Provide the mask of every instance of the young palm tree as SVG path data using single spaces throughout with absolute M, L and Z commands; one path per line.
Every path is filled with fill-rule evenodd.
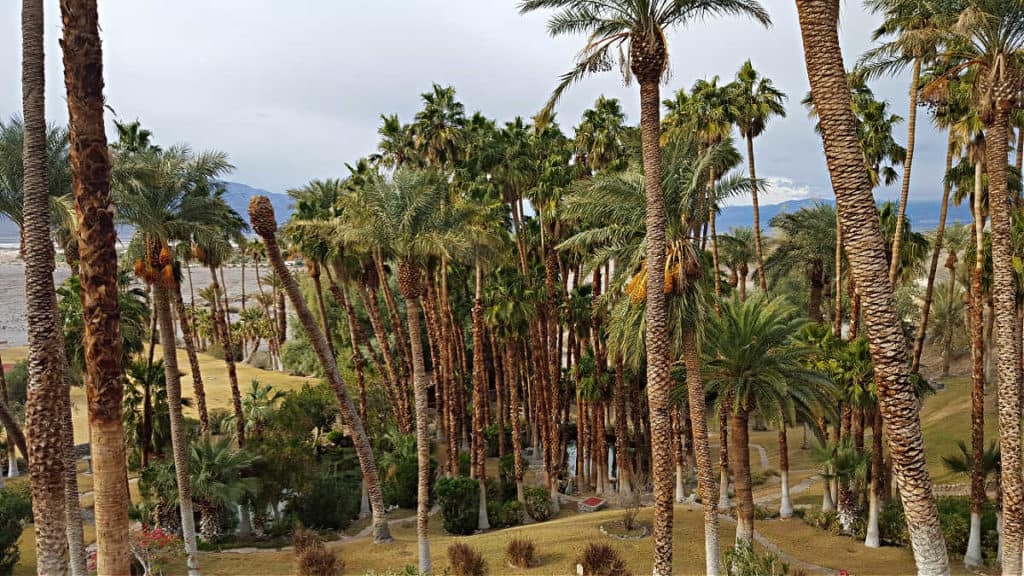
M 892 284 L 884 279 L 888 271 L 884 243 L 872 194 L 872 184 L 860 146 L 838 36 L 839 3 L 834 0 L 796 0 L 808 75 L 820 123 L 826 158 L 835 191 L 848 256 L 862 304 L 879 386 L 880 407 L 900 492 L 905 509 L 918 572 L 933 574 L 949 574 L 949 565 L 924 455 L 920 420 L 914 388 L 909 376 L 904 339 L 896 312 Z
M 519 5 L 522 13 L 551 8 L 558 11 L 549 19 L 548 31 L 553 35 L 587 33 L 589 38 L 573 69 L 562 77 L 546 108 L 550 110 L 568 87 L 596 71 L 609 69 L 618 47 L 627 81 L 634 76 L 640 88 L 641 132 L 647 208 L 647 266 L 653 270 L 663 270 L 665 265 L 665 210 L 661 188 L 660 111 L 660 84 L 668 68 L 669 57 L 666 33 L 672 29 L 712 15 L 746 15 L 768 26 L 771 18 L 757 0 L 614 0 L 598 3 L 576 0 L 523 0 Z M 672 574 L 673 462 L 669 400 L 670 380 L 665 296 L 658 282 L 648 283 L 646 314 L 647 379 L 652 435 L 652 471 L 655 495 L 654 546 L 654 575 Z M 716 567 L 717 559 L 708 557 L 708 571 Z
M 258 484 L 258 478 L 245 476 L 259 458 L 240 449 L 234 449 L 231 438 L 226 436 L 216 440 L 205 438 L 192 444 L 189 449 L 190 468 L 190 481 L 201 518 L 201 538 L 207 542 L 216 541 L 220 536 L 220 509 L 238 503 L 244 496 L 254 493 Z
M 735 285 L 738 289 L 740 301 L 746 301 L 746 287 L 749 271 L 749 262 L 758 260 L 757 251 L 758 235 L 753 229 L 745 227 L 739 227 L 733 229 L 731 234 L 720 236 L 723 259 L 726 266 L 730 267 L 735 278 Z M 756 185 L 753 181 L 751 185 L 752 190 Z
M 330 354 L 325 335 L 321 332 L 313 315 L 303 297 L 297 283 L 288 269 L 276 238 L 277 224 L 272 205 L 267 197 L 257 196 L 250 200 L 249 214 L 253 229 L 263 240 L 268 258 L 314 348 L 325 374 L 339 403 L 341 414 L 348 427 L 356 449 L 372 510 L 374 543 L 392 542 L 386 519 L 380 483 L 374 456 L 364 427 L 340 375 L 335 358 Z
M 781 213 L 772 219 L 771 226 L 777 230 L 776 248 L 765 262 L 768 273 L 777 278 L 792 271 L 801 271 L 805 274 L 809 293 L 808 318 L 817 323 L 823 323 L 822 301 L 824 293 L 834 274 L 834 255 L 836 240 L 836 217 L 834 208 L 827 204 L 819 203 L 811 207 L 802 208 L 795 212 Z
M 975 0 L 960 14 L 948 40 L 946 56 L 961 63 L 959 69 L 976 68 L 975 93 L 980 116 L 986 127 L 986 153 L 992 242 L 994 313 L 997 338 L 998 403 L 1003 501 L 1003 573 L 1021 573 L 1024 542 L 1024 477 L 1021 470 L 1021 452 L 1020 343 L 1016 327 L 1016 278 L 1013 265 L 1011 206 L 1013 202 L 1008 186 L 1009 121 L 1011 112 L 1018 103 L 1021 79 L 1024 75 L 1024 4 L 1018 0 Z
M 784 105 L 787 95 L 775 87 L 770 79 L 762 76 L 753 66 L 749 59 L 740 68 L 733 83 L 732 105 L 734 109 L 733 117 L 742 137 L 746 140 L 749 175 L 751 179 L 751 192 L 753 215 L 754 246 L 758 271 L 759 284 L 762 291 L 767 291 L 767 281 L 764 269 L 764 259 L 760 225 L 759 204 L 754 153 L 754 139 L 763 134 L 772 116 L 785 117 L 786 113 Z
M 708 387 L 722 403 L 731 401 L 731 453 L 737 504 L 736 545 L 750 545 L 753 535 L 754 508 L 749 457 L 749 418 L 755 411 L 782 426 L 795 419 L 796 405 L 817 406 L 826 404 L 829 381 L 822 375 L 805 367 L 808 349 L 793 345 L 791 339 L 807 320 L 797 316 L 789 306 L 759 296 L 742 303 L 737 298 L 720 302 L 721 315 L 709 315 L 704 332 L 706 357 L 702 371 Z

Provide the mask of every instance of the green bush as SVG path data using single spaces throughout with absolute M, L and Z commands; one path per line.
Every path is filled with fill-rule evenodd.
M 18 540 L 21 535 L 24 523 L 31 519 L 32 514 L 30 497 L 20 490 L 10 489 L 2 489 L 0 493 L 0 574 L 11 574 L 19 559 Z
M 467 477 L 470 476 L 471 468 L 471 458 L 469 452 L 459 452 L 459 475 Z
M 497 488 L 501 501 L 505 502 L 516 499 L 517 495 L 515 477 L 515 463 L 514 454 L 508 453 L 499 460 L 499 474 Z
M 880 540 L 888 544 L 896 546 L 904 546 L 909 545 L 909 534 L 907 530 L 906 521 L 902 507 L 897 499 L 882 506 L 879 512 L 879 534 Z
M 552 506 L 550 494 L 546 488 L 540 487 L 534 488 L 525 488 L 524 493 L 525 503 L 527 512 L 531 518 L 539 522 L 545 521 L 551 518 L 552 514 Z
M 497 423 L 493 423 L 484 430 L 487 446 L 487 457 L 498 457 L 498 427 Z M 507 427 L 503 431 L 506 450 L 512 449 L 511 428 Z
M 522 520 L 522 506 L 518 501 L 514 500 L 502 504 L 499 500 L 488 500 L 487 506 L 488 514 L 488 521 L 492 528 L 505 528 L 520 525 Z
M 820 510 L 813 512 L 809 512 L 803 516 L 803 521 L 814 527 L 833 534 L 838 534 L 841 528 L 836 511 L 825 512 Z
M 460 477 L 445 478 L 438 480 L 435 484 L 434 490 L 442 516 L 444 529 L 453 535 L 466 535 L 471 534 L 477 529 L 479 516 L 479 485 L 477 480 L 466 477 Z
M 326 476 L 315 480 L 310 490 L 293 498 L 289 504 L 288 511 L 296 516 L 303 525 L 312 528 L 330 530 L 344 530 L 358 514 L 361 500 L 361 487 L 358 482 L 346 481 L 336 477 Z
M 10 369 L 5 372 L 6 384 L 10 400 L 15 404 L 22 404 L 26 401 L 28 380 L 29 378 L 27 360 L 23 360 L 14 364 Z
M 734 548 L 729 547 L 724 551 L 725 570 L 726 574 L 748 574 L 762 576 L 780 576 L 788 574 L 790 566 L 773 553 L 758 554 L 748 543 Z
M 969 533 L 971 506 L 970 499 L 966 497 L 941 497 L 936 500 L 941 529 L 945 537 L 949 551 L 962 556 L 966 551 Z M 998 540 L 994 507 L 993 503 L 986 503 L 981 515 L 982 548 L 983 556 L 996 555 Z M 985 538 L 991 532 L 997 535 L 993 538 Z
M 418 502 L 418 460 L 414 457 L 401 459 L 390 472 L 382 487 L 384 500 L 386 505 L 396 505 L 401 508 L 410 509 L 415 509 Z M 432 457 L 430 463 L 430 484 L 428 489 L 432 491 L 437 463 Z
M 286 371 L 292 374 L 307 376 L 323 376 L 323 371 L 315 352 L 309 341 L 304 337 L 286 341 L 281 350 L 281 361 Z

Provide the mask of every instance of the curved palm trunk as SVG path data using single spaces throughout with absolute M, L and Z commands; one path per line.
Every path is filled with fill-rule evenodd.
M 209 265 L 213 290 L 215 297 L 211 307 L 212 321 L 214 328 L 222 345 L 224 353 L 224 359 L 227 369 L 232 398 L 232 404 L 236 426 L 236 437 L 240 448 L 245 446 L 245 418 L 242 406 L 235 361 L 233 341 L 229 326 L 230 320 L 225 285 L 223 289 L 225 293 L 223 312 L 216 296 L 221 292 L 221 286 L 217 279 L 216 269 L 213 264 Z M 173 348 L 173 330 L 171 343 Z
M 394 358 L 386 334 L 379 306 L 375 295 L 367 290 L 365 283 L 356 283 L 357 292 L 366 310 L 386 368 L 386 380 L 390 381 L 395 389 L 394 409 L 398 424 L 403 433 L 412 433 L 412 428 L 402 397 L 405 393 L 403 384 L 398 375 Z
M 929 574 L 949 574 L 948 558 L 933 496 L 932 482 L 926 466 L 919 414 L 906 360 L 905 344 L 896 312 L 891 283 L 879 279 L 888 270 L 883 239 L 869 177 L 863 164 L 837 30 L 839 3 L 835 0 L 796 0 L 809 79 L 821 126 L 826 157 L 846 238 L 847 253 L 863 308 L 879 389 L 880 407 L 906 517 L 918 571 Z
M 177 351 L 175 347 L 175 331 L 172 318 L 167 286 L 153 285 L 154 300 L 160 333 L 161 346 L 163 352 L 167 402 L 171 431 L 172 448 L 178 492 L 179 507 L 181 512 L 182 526 L 182 533 L 188 558 L 187 562 L 190 575 L 199 573 L 198 557 L 191 491 L 189 465 L 189 449 L 181 401 L 180 373 L 177 362 Z
M 278 326 L 277 333 L 279 340 L 278 344 L 279 348 L 283 346 L 287 340 L 287 315 L 286 298 L 283 291 L 275 289 L 275 317 Z
M 331 354 L 324 335 L 320 332 L 312 313 L 302 296 L 298 285 L 288 269 L 282 256 L 275 237 L 276 225 L 272 207 L 266 197 L 254 197 L 250 204 L 250 216 L 255 230 L 263 239 L 269 261 L 280 280 L 304 329 L 308 335 L 338 402 L 342 418 L 348 427 L 355 446 L 371 506 L 374 543 L 387 543 L 392 541 L 388 526 L 377 468 L 372 449 L 364 428 L 363 422 L 358 415 L 342 379 L 335 359 Z
M 313 281 L 318 305 L 319 318 L 321 325 L 321 329 L 326 336 L 328 345 L 331 351 L 332 355 L 336 356 L 336 353 L 327 316 L 327 309 L 323 291 L 323 287 L 321 279 L 320 265 L 315 263 L 310 273 L 310 275 Z
M 647 377 L 652 441 L 652 472 L 654 488 L 654 509 L 653 532 L 654 548 L 653 573 L 657 576 L 672 575 L 673 477 L 673 461 L 669 396 L 670 381 L 669 370 L 669 348 L 667 326 L 667 313 L 662 281 L 647 282 L 645 335 L 646 339 Z M 641 129 L 646 197 L 647 250 L 646 259 L 648 270 L 661 271 L 665 266 L 666 240 L 664 202 L 661 184 L 660 120 L 659 78 L 640 78 Z
M 1024 481 L 1021 468 L 1021 412 L 1019 384 L 1020 342 L 1015 339 L 1016 301 L 1016 283 L 1013 265 L 1012 233 L 1010 195 L 1007 182 L 1008 134 L 1008 107 L 1003 100 L 997 98 L 994 117 L 988 128 L 986 143 L 992 245 L 994 312 L 997 337 L 998 411 L 1002 486 L 1003 494 L 1003 574 L 1016 574 L 1022 571 L 1021 556 L 1024 533 Z
M 758 276 L 760 288 L 763 292 L 767 293 L 767 285 L 764 267 L 763 249 L 762 244 L 760 224 L 759 204 L 756 171 L 755 166 L 753 136 L 748 134 L 747 139 L 747 151 L 749 171 L 751 183 L 751 191 L 753 218 L 756 260 L 758 267 Z
M 836 235 L 835 258 L 835 276 L 834 280 L 835 284 L 834 304 L 833 333 L 836 338 L 841 338 L 842 334 L 842 231 L 840 218 L 837 211 L 836 218 Z
M 205 391 L 191 326 L 188 320 L 181 292 L 181 286 L 176 282 L 173 288 L 168 289 L 169 294 L 172 299 L 175 312 L 178 318 L 184 344 L 189 362 L 193 387 L 200 424 L 200 432 L 205 437 L 209 437 L 209 423 Z
M 709 445 L 704 390 L 701 374 L 700 354 L 692 326 L 684 326 L 682 332 L 682 351 L 686 369 L 687 396 L 689 405 L 689 418 L 691 423 L 693 436 L 693 447 L 696 457 L 698 484 L 704 514 L 706 575 L 717 576 L 720 571 L 720 548 L 718 510 L 715 504 L 716 492 L 713 463 Z
M 905 222 L 905 213 L 908 200 L 915 144 L 918 90 L 920 80 L 921 58 L 915 58 L 912 70 L 912 76 L 909 93 L 909 107 L 907 127 L 908 135 L 904 165 L 901 193 L 897 218 L 891 252 L 893 256 L 890 263 L 889 274 L 889 283 L 895 286 L 896 282 L 902 234 Z
M 951 190 L 951 184 L 944 177 L 943 192 L 939 220 L 936 231 L 932 256 L 930 264 L 924 300 L 921 311 L 921 319 L 915 339 L 911 367 L 911 372 L 917 372 L 920 365 L 920 358 L 923 350 L 933 298 L 934 283 L 941 251 L 948 209 L 948 203 Z M 945 166 L 947 175 L 952 167 L 954 149 L 953 145 L 954 137 L 953 129 L 950 128 L 948 136 L 946 162 Z M 950 275 L 950 286 L 954 285 L 955 277 Z M 948 374 L 948 368 L 944 366 L 944 376 Z M 894 239 L 894 250 L 895 246 L 896 239 Z

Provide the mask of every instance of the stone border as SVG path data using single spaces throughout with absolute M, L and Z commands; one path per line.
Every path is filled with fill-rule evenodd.
M 621 519 L 608 522 L 599 525 L 600 532 L 607 537 L 620 540 L 640 540 L 650 536 L 650 529 L 644 524 L 640 523 L 636 524 L 641 528 L 641 533 L 637 535 L 617 534 L 611 533 L 604 527 L 608 524 L 615 522 L 622 523 Z

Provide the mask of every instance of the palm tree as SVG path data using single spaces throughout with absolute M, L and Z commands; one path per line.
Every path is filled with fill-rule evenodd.
M 522 13 L 551 8 L 557 11 L 549 20 L 548 31 L 553 35 L 588 33 L 589 38 L 573 69 L 562 77 L 546 107 L 549 112 L 568 87 L 594 72 L 608 69 L 618 47 L 626 79 L 634 77 L 640 86 L 641 132 L 647 211 L 647 266 L 653 270 L 663 270 L 665 265 L 665 210 L 661 188 L 660 113 L 660 83 L 668 68 L 669 57 L 666 34 L 669 30 L 712 15 L 746 15 L 766 25 L 770 23 L 769 15 L 756 0 L 613 0 L 609 2 L 595 3 L 579 0 L 522 0 L 519 5 Z M 658 283 L 648 283 L 646 312 L 647 382 L 651 418 L 653 477 L 655 490 L 654 539 L 654 575 L 672 574 L 673 461 L 669 401 L 670 380 L 665 296 Z M 708 557 L 708 571 L 716 567 L 717 559 Z
M 746 287 L 749 271 L 748 263 L 753 260 L 758 261 L 758 250 L 757 246 L 759 234 L 750 228 L 744 227 L 733 228 L 732 234 L 720 236 L 724 264 L 732 269 L 731 275 L 735 275 L 735 285 L 738 289 L 740 301 L 746 301 Z M 751 185 L 752 189 L 757 185 L 752 181 Z M 759 276 L 763 274 L 759 270 Z
M 62 412 L 71 408 L 67 404 L 64 350 L 56 312 L 56 300 L 52 274 L 54 259 L 48 206 L 49 194 L 47 166 L 44 86 L 43 30 L 43 6 L 41 1 L 27 0 L 23 2 L 22 22 L 23 44 L 23 111 L 25 119 L 23 165 L 23 217 L 22 236 L 25 249 L 25 271 L 29 345 L 29 380 L 25 419 L 29 450 L 29 468 L 36 536 L 37 567 L 40 573 L 68 574 L 66 553 L 68 542 L 65 491 L 66 465 Z M 55 416 L 61 420 L 53 426 Z
M 257 379 L 253 379 L 249 390 L 243 400 L 243 407 L 246 417 L 246 426 L 251 428 L 257 438 L 261 437 L 262 432 L 276 408 L 278 402 L 286 397 L 285 391 L 275 390 L 268 384 L 263 384 Z
M 980 116 L 986 127 L 986 151 L 992 243 L 994 312 L 997 337 L 998 371 L 999 378 L 998 403 L 1003 500 L 1004 574 L 1017 573 L 1022 571 L 1021 553 L 1024 542 L 1024 477 L 1021 470 L 1021 453 L 1020 344 L 1016 328 L 1016 278 L 1013 265 L 1011 206 L 1012 200 L 1008 186 L 1009 118 L 1019 96 L 1021 76 L 1024 72 L 1024 3 L 1018 1 L 974 0 L 961 12 L 948 40 L 945 56 L 960 63 L 955 69 L 977 68 L 975 92 Z
M 450 260 L 469 248 L 465 240 L 449 228 L 450 214 L 444 214 L 447 189 L 439 175 L 427 171 L 399 170 L 391 180 L 375 176 L 352 201 L 347 210 L 346 225 L 339 226 L 338 235 L 343 242 L 375 248 L 398 261 L 397 274 L 400 291 L 406 302 L 408 333 L 412 355 L 419 475 L 417 522 L 420 573 L 429 573 L 431 569 L 428 534 L 430 453 L 429 420 L 427 398 L 427 381 L 422 344 L 420 316 L 423 283 L 421 278 L 423 266 L 431 259 L 444 257 Z
M 986 447 L 979 458 L 975 457 L 972 449 L 961 439 L 958 443 L 959 453 L 948 455 L 942 457 L 944 466 L 951 472 L 968 475 L 972 480 L 976 476 L 981 477 L 983 485 L 987 485 L 989 477 L 1000 474 L 1000 451 L 997 443 L 993 441 Z M 970 526 L 970 535 L 964 558 L 965 564 L 969 566 L 982 566 L 981 533 L 981 513 L 980 508 L 976 511 L 972 507 Z M 987 497 L 982 490 L 981 495 L 982 506 Z
M 235 450 L 232 445 L 232 439 L 226 436 L 216 440 L 205 438 L 192 444 L 189 449 L 190 469 L 190 481 L 201 517 L 201 536 L 204 541 L 209 542 L 215 541 L 220 537 L 219 512 L 222 507 L 234 505 L 245 496 L 255 493 L 259 479 L 245 475 L 260 458 L 241 449 Z
M 581 123 L 575 130 L 575 140 L 574 144 L 577 162 L 585 167 L 593 174 L 624 167 L 625 157 L 623 138 L 626 131 L 624 124 L 626 117 L 617 99 L 600 96 L 595 102 L 593 108 L 584 111 Z
M 721 315 L 710 315 L 704 330 L 706 356 L 703 372 L 709 390 L 715 393 L 719 403 L 731 402 L 731 456 L 737 502 L 736 545 L 750 545 L 753 536 L 754 504 L 751 489 L 748 422 L 752 413 L 757 412 L 770 421 L 778 421 L 780 427 L 795 419 L 796 405 L 815 406 L 826 404 L 828 380 L 818 373 L 804 366 L 808 349 L 792 345 L 791 339 L 807 320 L 796 315 L 790 306 L 758 296 L 743 303 L 736 298 L 720 302 Z
M 770 79 L 762 76 L 753 66 L 749 59 L 740 68 L 732 85 L 732 101 L 734 121 L 747 144 L 748 169 L 751 182 L 751 193 L 753 212 L 754 247 L 758 269 L 759 284 L 763 292 L 767 290 L 767 281 L 764 269 L 764 259 L 760 225 L 759 204 L 754 153 L 754 139 L 763 134 L 772 116 L 785 117 L 786 113 L 784 103 L 787 97 L 785 93 L 775 87 Z
M 943 575 L 949 572 L 948 559 L 933 496 L 931 479 L 926 467 L 917 402 L 906 359 L 905 342 L 895 308 L 892 284 L 883 280 L 889 268 L 885 260 L 884 243 L 872 194 L 872 184 L 859 144 L 856 119 L 853 112 L 837 31 L 839 3 L 834 0 L 796 0 L 808 74 L 820 123 L 826 158 L 836 195 L 839 217 L 856 286 L 862 301 L 866 325 L 879 384 L 880 410 L 890 443 L 890 452 L 906 514 L 918 572 Z
M 927 0 L 869 0 L 868 7 L 871 12 L 883 15 L 884 21 L 872 34 L 873 40 L 889 39 L 868 51 L 861 59 L 871 74 L 895 74 L 901 71 L 909 64 L 912 68 L 909 96 L 908 132 L 901 192 L 892 245 L 892 253 L 899 253 L 910 187 L 911 171 L 915 148 L 917 111 L 922 65 L 935 58 L 938 46 L 942 37 L 943 27 L 933 1 Z M 895 284 L 897 276 L 897 261 L 890 262 L 890 282 Z
M 338 401 L 342 418 L 347 424 L 356 449 L 372 510 L 374 543 L 386 543 L 392 541 L 387 523 L 378 473 L 372 450 L 362 421 L 358 415 L 339 372 L 335 358 L 330 354 L 325 335 L 321 332 L 313 315 L 303 297 L 297 283 L 286 265 L 276 238 L 277 224 L 272 205 L 264 195 L 251 198 L 249 212 L 253 230 L 263 239 L 268 259 L 312 344 L 325 374 Z
M 805 276 L 809 292 L 808 318 L 817 323 L 823 323 L 822 301 L 824 293 L 834 273 L 834 249 L 836 242 L 835 211 L 832 206 L 824 203 L 817 203 L 812 207 L 806 207 L 794 212 L 781 213 L 772 219 L 771 226 L 777 230 L 776 247 L 764 264 L 775 279 L 792 271 L 802 271 Z

